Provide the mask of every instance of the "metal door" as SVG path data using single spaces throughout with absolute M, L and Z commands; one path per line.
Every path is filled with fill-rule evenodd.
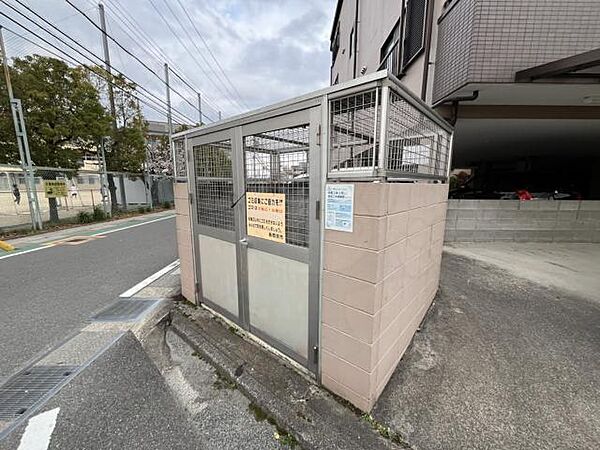
M 243 181 L 244 200 L 240 202 L 237 226 L 239 243 L 239 284 L 243 297 L 241 306 L 243 320 L 251 332 L 314 372 L 316 368 L 318 330 L 320 229 L 317 216 L 318 201 L 320 197 L 320 161 L 318 143 L 320 107 L 301 111 L 245 125 L 241 129 L 243 156 L 242 173 L 237 174 Z M 266 224 L 256 222 L 254 208 L 259 208 L 272 201 L 280 206 L 279 212 Z
M 320 107 L 315 107 L 260 121 L 237 124 L 230 128 L 193 138 L 186 144 L 190 150 L 188 163 L 192 197 L 193 230 L 199 298 L 203 302 L 315 373 L 317 369 L 319 298 L 320 230 L 318 218 L 321 178 L 318 136 L 320 126 Z M 285 213 L 282 235 L 275 238 L 267 235 L 260 237 L 248 229 L 248 198 L 272 194 L 285 199 Z

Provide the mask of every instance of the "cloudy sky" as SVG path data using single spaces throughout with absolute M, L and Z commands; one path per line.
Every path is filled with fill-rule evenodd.
M 103 0 L 107 13 L 108 33 L 152 69 L 153 74 L 115 44 L 110 43 L 112 65 L 163 100 L 165 95 L 164 85 L 157 76 L 162 77 L 164 60 L 174 66 L 174 70 L 192 86 L 202 92 L 204 112 L 209 120 L 216 118 L 219 109 L 225 117 L 328 86 L 330 59 L 328 39 L 336 0 Z M 100 32 L 65 0 L 8 0 L 0 6 L 0 11 L 61 48 L 81 61 L 90 62 L 28 21 L 7 5 L 11 5 L 47 28 L 52 29 L 18 3 L 26 5 L 59 28 L 95 54 L 102 56 Z M 11 57 L 34 53 L 46 54 L 44 50 L 12 33 L 16 32 L 56 52 L 53 48 L 17 25 L 5 16 L 0 16 L 0 24 L 8 28 L 5 32 L 8 53 Z M 171 80 L 175 91 L 172 95 L 173 104 L 178 113 L 198 121 L 198 112 L 182 98 L 181 93 L 192 104 L 197 105 L 197 95 L 172 73 Z M 98 19 L 97 2 L 90 0 L 69 0 L 97 23 Z M 159 114 L 146 107 L 145 112 L 148 118 L 164 120 Z M 95 62 L 95 56 L 72 44 Z

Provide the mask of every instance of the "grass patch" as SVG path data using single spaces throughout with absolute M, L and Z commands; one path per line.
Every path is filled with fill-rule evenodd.
M 265 411 L 260 407 L 254 403 L 250 403 L 248 407 L 253 414 L 257 422 L 262 422 L 266 421 L 270 424 L 275 427 L 274 437 L 279 443 L 290 448 L 294 448 L 299 444 L 295 437 L 279 426 L 273 417 L 272 417 Z
M 400 434 L 391 429 L 389 426 L 386 426 L 377 421 L 371 414 L 365 413 L 361 415 L 361 419 L 368 423 L 368 424 L 384 438 L 389 440 L 396 444 L 408 449 L 410 447 Z
M 218 370 L 217 369 L 216 374 L 217 378 L 213 384 L 213 387 L 219 390 L 225 389 L 232 390 L 237 389 L 237 383 L 232 379 L 228 376 Z

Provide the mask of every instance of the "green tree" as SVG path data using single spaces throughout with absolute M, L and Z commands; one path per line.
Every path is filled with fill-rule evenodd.
M 82 67 L 71 67 L 59 59 L 34 55 L 14 59 L 10 71 L 15 98 L 21 98 L 32 159 L 35 165 L 78 169 L 84 151 L 97 147 L 100 139 L 110 131 L 110 117 L 101 104 L 98 91 L 89 80 L 86 69 Z M 3 95 L 2 108 L 2 119 L 0 123 L 0 162 L 15 163 L 19 160 L 7 97 Z M 49 202 L 51 221 L 58 221 L 58 216 L 55 199 L 51 198 Z M 2 89 L 6 92 L 5 80 L 2 78 Z M 4 114 L 5 108 L 10 114 Z
M 135 95 L 137 87 L 135 83 L 128 81 L 121 75 L 112 75 L 100 67 L 90 71 L 90 81 L 99 91 L 104 93 L 107 100 L 109 84 L 113 86 L 115 109 L 115 116 L 112 120 L 111 142 L 109 146 L 105 147 L 105 155 L 107 170 L 112 171 L 135 172 L 141 172 L 146 155 L 146 138 L 147 126 Z M 116 186 L 113 174 L 108 174 L 108 186 L 111 198 L 111 208 L 114 214 L 117 209 Z

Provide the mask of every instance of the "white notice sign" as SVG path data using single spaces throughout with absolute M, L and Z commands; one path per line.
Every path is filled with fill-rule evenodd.
M 354 190 L 354 185 L 350 184 L 335 184 L 326 184 L 325 215 L 325 229 L 349 232 L 353 232 L 353 212 Z

